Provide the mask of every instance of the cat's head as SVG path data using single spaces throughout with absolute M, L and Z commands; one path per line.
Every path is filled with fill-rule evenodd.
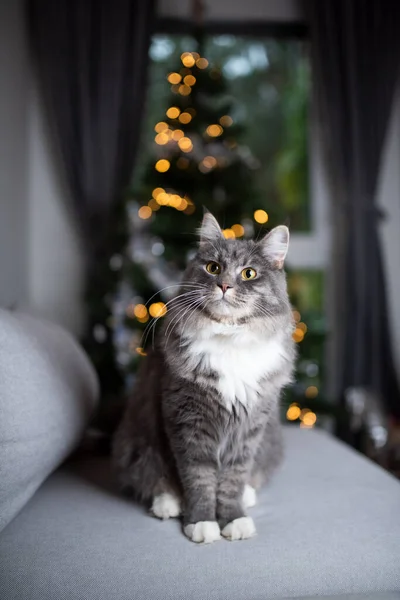
M 287 294 L 286 279 L 283 267 L 289 244 L 289 229 L 285 226 L 278 226 L 258 241 L 248 240 L 225 239 L 218 222 L 208 211 L 204 216 L 199 232 L 200 240 L 196 254 L 188 266 L 184 279 L 185 283 L 193 286 L 191 296 L 198 297 L 198 309 L 212 318 L 219 321 L 232 320 L 240 322 L 262 317 L 273 317 L 288 312 L 290 307 Z

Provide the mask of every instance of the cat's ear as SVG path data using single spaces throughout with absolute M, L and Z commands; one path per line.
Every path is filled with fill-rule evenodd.
M 272 265 L 278 269 L 282 269 L 289 245 L 289 231 L 288 227 L 281 225 L 271 230 L 259 243 L 262 247 L 263 254 Z
M 207 211 L 204 214 L 203 220 L 201 226 L 198 231 L 200 238 L 200 244 L 208 241 L 212 242 L 223 238 L 222 231 L 216 219 L 211 213 Z

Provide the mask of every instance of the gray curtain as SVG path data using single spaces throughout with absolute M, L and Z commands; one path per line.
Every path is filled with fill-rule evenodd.
M 343 333 L 338 339 L 339 390 L 342 396 L 350 386 L 366 386 L 380 394 L 393 414 L 400 416 L 399 390 L 394 367 L 388 321 L 385 285 L 378 228 L 381 215 L 376 203 L 377 182 L 380 170 L 383 146 L 399 75 L 400 55 L 400 3 L 388 0 L 307 0 L 306 4 L 310 25 L 312 56 L 312 69 L 321 119 L 321 125 L 335 192 L 333 209 L 336 226 L 335 241 L 342 248 L 335 248 L 340 261 L 336 285 L 338 309 L 336 327 Z
M 60 153 L 64 173 L 71 192 L 71 201 L 84 235 L 87 261 L 86 296 L 89 320 L 85 344 L 99 372 L 104 393 L 117 392 L 122 383 L 115 363 L 107 299 L 114 290 L 119 276 L 109 266 L 110 257 L 122 249 L 126 240 L 123 212 L 123 195 L 130 181 L 138 148 L 146 86 L 149 41 L 152 29 L 155 2 L 151 0 L 28 0 L 27 9 L 28 25 L 33 55 L 48 115 Z

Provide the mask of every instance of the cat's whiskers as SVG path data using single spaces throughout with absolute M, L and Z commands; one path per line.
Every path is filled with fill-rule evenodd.
M 190 315 L 191 316 L 196 308 L 202 304 L 202 302 L 207 300 L 207 297 L 202 297 L 192 302 L 188 307 L 187 306 L 185 312 L 181 311 L 177 317 L 174 317 L 175 322 L 171 321 L 169 325 L 173 324 L 169 332 L 167 339 L 165 343 L 165 347 L 167 347 L 170 337 L 172 333 L 186 315 L 188 311 L 192 311 Z
M 142 335 L 140 344 L 142 348 L 147 342 L 148 336 L 153 328 L 153 348 L 154 346 L 154 339 L 155 327 L 159 319 L 163 317 L 164 313 L 152 320 L 146 327 Z M 179 301 L 188 300 L 191 298 L 184 298 L 188 296 L 193 296 L 197 295 L 199 290 L 195 289 L 184 293 L 168 301 L 164 306 L 168 309 L 173 302 L 177 302 L 179 308 Z M 144 342 L 142 341 L 145 337 Z M 202 286 L 198 286 L 201 288 Z
M 193 300 L 192 298 L 187 300 L 189 301 L 183 306 L 182 305 L 178 308 L 182 309 L 179 313 L 172 318 L 167 327 L 164 336 L 168 335 L 168 332 L 173 324 L 174 320 L 176 320 L 176 318 L 180 316 L 180 315 L 190 304 L 196 300 L 203 298 L 203 296 L 199 297 L 201 298 L 198 297 Z

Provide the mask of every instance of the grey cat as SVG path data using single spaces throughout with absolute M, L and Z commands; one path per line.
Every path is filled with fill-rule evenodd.
M 113 442 L 113 454 L 122 487 L 133 492 L 140 500 L 150 503 L 153 515 L 162 519 L 183 515 L 184 534 L 194 542 L 209 543 L 224 537 L 230 540 L 244 539 L 255 535 L 254 523 L 245 510 L 256 503 L 256 490 L 265 482 L 281 460 L 282 450 L 279 417 L 279 399 L 282 388 L 292 381 L 295 356 L 292 313 L 288 298 L 283 264 L 288 248 L 289 232 L 286 226 L 276 227 L 259 242 L 225 239 L 217 222 L 210 213 L 206 213 L 200 231 L 200 241 L 196 255 L 186 269 L 179 295 L 172 301 L 156 343 L 142 363 L 136 388 Z

